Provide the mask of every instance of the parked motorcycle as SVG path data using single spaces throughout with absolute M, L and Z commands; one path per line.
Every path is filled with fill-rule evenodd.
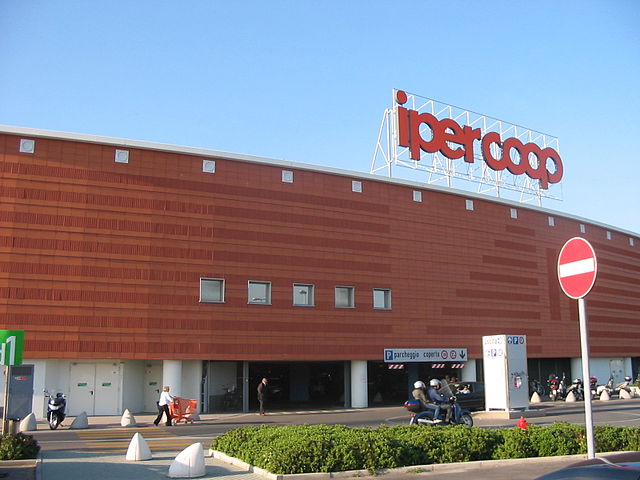
M 577 378 L 572 381 L 572 383 L 566 391 L 566 396 L 571 392 L 573 393 L 576 400 L 580 401 L 584 400 L 584 392 L 583 383 L 580 378 Z
M 47 405 L 47 419 L 50 429 L 54 430 L 58 428 L 66 416 L 65 412 L 66 406 L 66 398 L 60 391 L 54 396 L 45 391 L 45 397 L 49 398 Z
M 419 400 L 407 400 L 404 405 L 410 413 L 410 425 L 462 425 L 473 426 L 473 419 L 469 411 L 464 409 L 458 404 L 455 396 L 451 396 L 449 400 L 453 410 L 450 423 L 444 422 L 445 412 L 441 410 L 439 417 L 442 422 L 434 422 L 434 416 L 435 410 L 430 408 L 424 409 Z
M 561 379 L 555 374 L 550 375 L 548 382 L 549 382 L 549 396 L 552 401 L 563 400 L 566 396 L 566 378 L 564 372 Z
M 631 388 L 632 378 L 629 376 L 625 376 L 623 381 L 616 385 L 613 389 L 613 394 L 619 394 L 621 390 L 625 390 L 630 393 L 631 392 Z
M 598 398 L 597 397 L 597 378 L 595 377 L 591 377 L 590 380 L 590 394 L 592 399 Z
M 543 385 L 539 380 L 535 379 L 534 379 L 529 382 L 529 395 L 531 397 L 535 391 L 536 394 L 537 392 L 540 397 L 542 397 L 546 394 L 545 389 Z
M 608 394 L 611 395 L 613 391 L 614 385 L 614 378 L 615 377 L 611 376 L 606 384 L 601 385 L 597 386 L 596 393 L 598 397 L 601 395 L 603 391 L 607 391 Z

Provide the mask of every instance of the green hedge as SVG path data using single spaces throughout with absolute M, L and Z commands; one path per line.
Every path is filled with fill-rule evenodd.
M 466 426 L 437 427 L 403 426 L 368 428 L 352 428 L 339 425 L 258 426 L 240 428 L 227 432 L 213 440 L 211 448 L 276 474 L 283 474 L 359 470 L 377 470 L 404 466 L 484 460 L 579 454 L 587 452 L 585 427 L 559 422 L 549 426 L 530 425 L 526 430 L 515 428 L 493 430 Z M 640 427 L 622 427 L 600 426 L 595 429 L 597 451 L 640 451 Z
M 5 434 L 0 437 L 0 460 L 12 460 L 31 459 L 36 458 L 40 448 L 35 439 L 31 436 L 20 433 L 15 434 Z

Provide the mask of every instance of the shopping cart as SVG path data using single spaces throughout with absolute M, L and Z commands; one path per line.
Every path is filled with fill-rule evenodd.
M 190 416 L 197 413 L 197 400 L 178 397 L 175 397 L 173 402 L 169 404 L 169 409 L 173 422 L 177 424 L 181 421 L 189 422 L 193 423 L 194 419 Z

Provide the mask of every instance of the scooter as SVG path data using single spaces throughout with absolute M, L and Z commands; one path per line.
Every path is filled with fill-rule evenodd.
M 65 396 L 60 392 L 54 396 L 45 391 L 45 396 L 49 398 L 47 406 L 47 419 L 50 429 L 54 430 L 57 429 L 65 418 L 66 400 Z
M 630 393 L 631 391 L 630 385 L 631 385 L 632 378 L 629 376 L 625 376 L 624 381 L 616 385 L 613 389 L 613 394 L 615 394 L 619 395 L 621 390 L 625 390 Z
M 596 393 L 598 397 L 602 394 L 603 391 L 607 391 L 608 394 L 611 395 L 613 394 L 614 382 L 614 378 L 615 377 L 611 376 L 606 384 L 597 386 Z
M 571 392 L 573 392 L 574 396 L 577 401 L 581 401 L 584 400 L 584 394 L 583 383 L 580 378 L 577 378 L 572 381 L 571 387 L 570 385 L 566 392 L 567 396 Z
M 441 410 L 439 417 L 440 422 L 435 422 L 434 419 L 435 408 L 423 408 L 419 400 L 410 399 L 405 402 L 404 405 L 410 413 L 410 425 L 462 425 L 473 426 L 473 419 L 469 411 L 464 409 L 458 404 L 455 396 L 451 396 L 449 400 L 453 410 L 450 422 L 444 421 L 444 411 Z
M 542 397 L 545 395 L 545 389 L 543 385 L 539 380 L 535 379 L 534 379 L 530 381 L 529 388 L 529 396 L 533 395 L 533 393 L 538 393 L 539 396 Z
M 592 399 L 596 399 L 597 397 L 597 378 L 595 377 L 591 377 L 590 380 L 590 394 Z
M 566 378 L 564 372 L 561 380 L 554 374 L 550 375 L 549 381 L 549 396 L 552 401 L 561 400 L 565 399 L 566 393 Z

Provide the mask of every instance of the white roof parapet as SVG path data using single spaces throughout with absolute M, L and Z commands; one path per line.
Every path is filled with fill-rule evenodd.
M 200 148 L 93 135 L 2 125 L 0 123 L 0 133 L 15 135 L 21 135 L 36 138 L 45 138 L 111 145 L 115 147 L 127 147 L 193 155 L 200 157 L 207 157 L 247 162 L 305 170 L 373 181 L 407 186 L 427 191 L 433 191 L 502 204 L 518 208 L 541 212 L 561 218 L 565 218 L 611 230 L 638 238 L 639 234 L 610 225 L 581 217 L 538 206 L 523 203 L 513 200 L 489 196 L 481 193 L 472 192 L 444 186 L 429 184 L 417 181 L 387 177 L 380 175 L 298 162 L 281 159 L 275 159 L 245 154 L 239 154 Z

